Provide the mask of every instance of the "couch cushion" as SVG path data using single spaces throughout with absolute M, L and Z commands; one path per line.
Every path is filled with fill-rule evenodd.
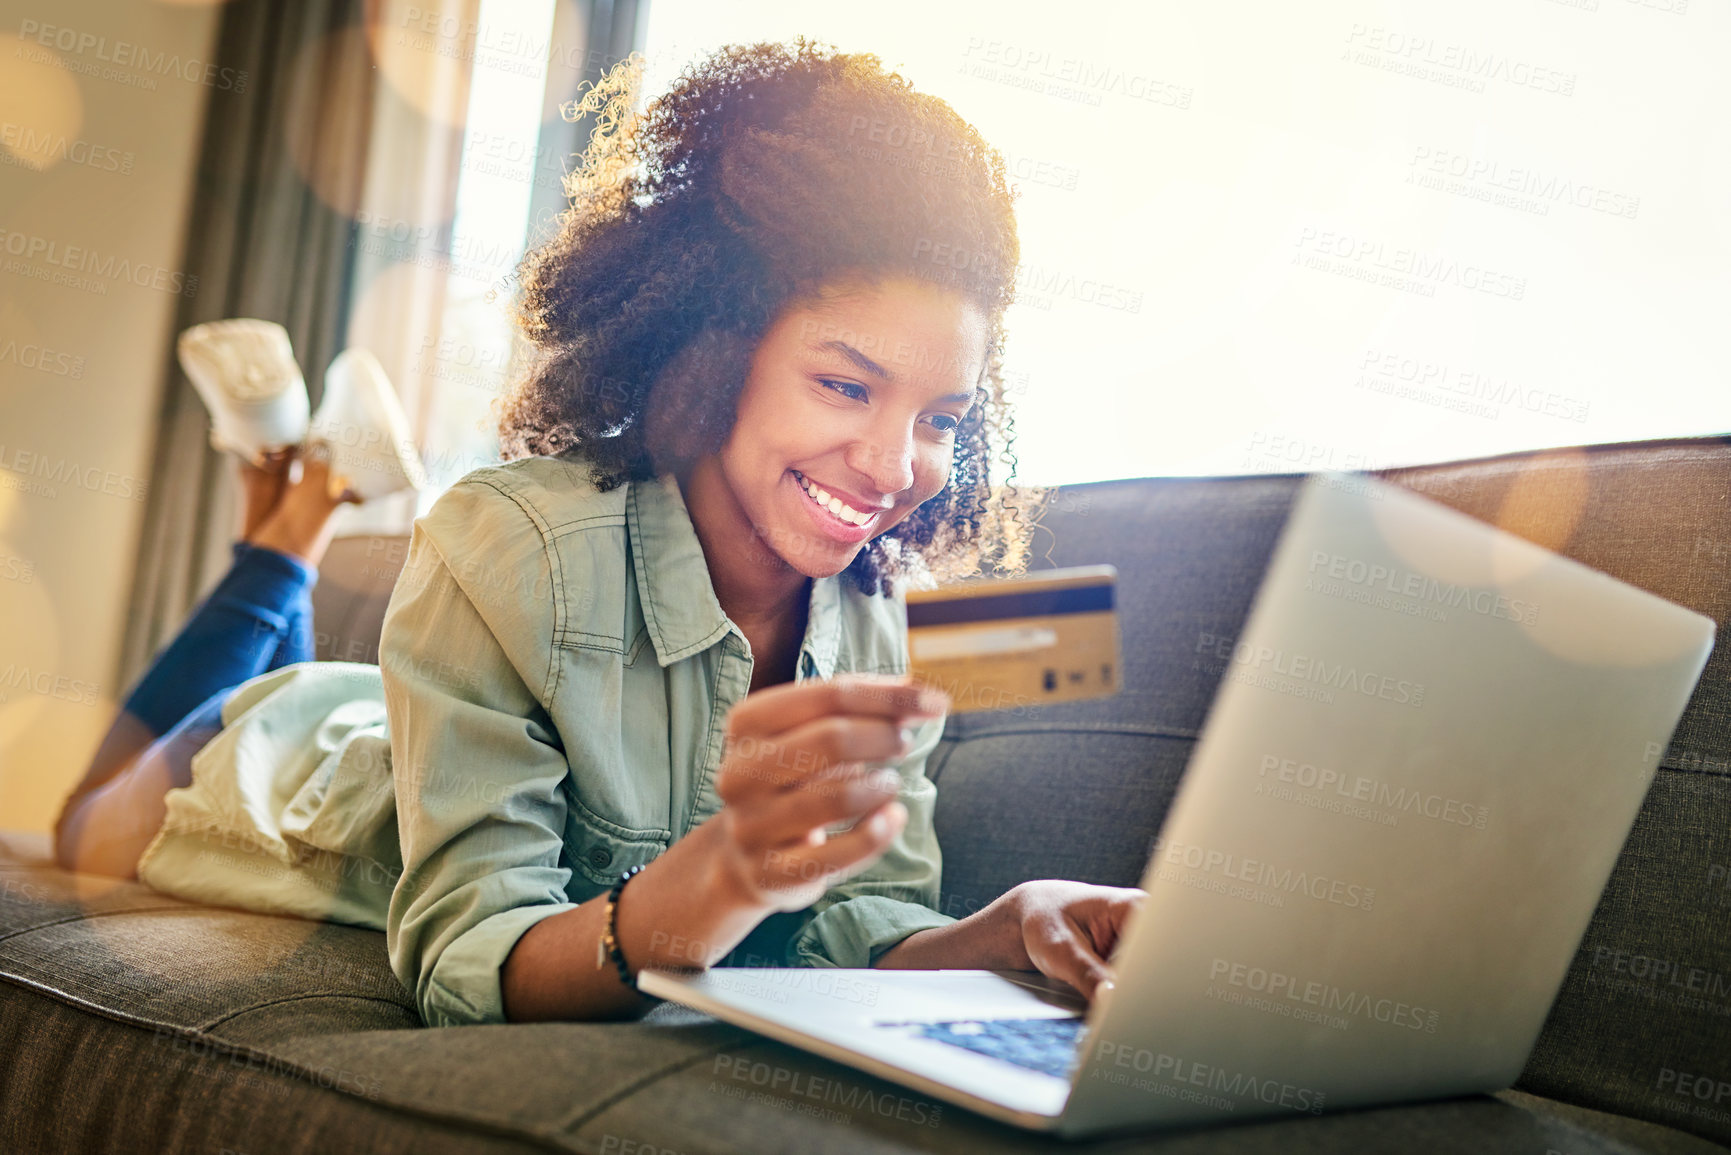
M 1060 1149 L 969 1114 L 920 1100 L 895 1087 L 669 1006 L 636 1024 L 536 1024 L 412 1031 L 412 1004 L 389 971 L 381 936 L 371 931 L 192 906 L 133 885 L 55 871 L 40 839 L 0 838 L 0 1078 L 0 1147 L 10 1150 L 484 1150 L 683 1151 Z M 1236 636 L 1298 481 L 1295 477 L 1099 483 L 1067 489 L 1045 522 L 1056 541 L 1048 565 L 1110 560 L 1121 568 L 1126 692 L 1114 700 L 1043 709 L 1038 716 L 966 715 L 952 719 L 935 762 L 948 908 L 963 915 L 1023 878 L 1057 875 L 1133 884 L 1221 674 L 1205 639 Z M 1529 1090 L 1668 1122 L 1704 1135 L 1731 1136 L 1718 1105 L 1694 1097 L 1730 1078 L 1731 949 L 1720 929 L 1731 912 L 1729 654 L 1717 652 L 1679 730 L 1521 1085 Z M 1731 586 L 1731 446 L 1716 440 L 1527 455 L 1390 473 L 1399 481 L 1723 620 Z M 1724 1151 L 1668 1128 L 1511 1091 L 1497 1096 L 1061 1149 L 1175 1150 Z M 315 600 L 320 657 L 376 661 L 377 623 L 399 560 L 387 538 L 357 538 L 328 554 Z
M 1150 480 L 1109 482 L 1066 488 L 1042 522 L 1053 540 L 1040 568 L 1105 562 L 1117 566 L 1122 691 L 1114 697 L 1012 711 L 952 715 L 932 761 L 939 792 L 935 820 L 943 859 L 943 901 L 950 914 L 978 909 L 1010 886 L 1029 878 L 1058 877 L 1123 886 L 1136 885 L 1225 666 L 1213 653 L 1221 640 L 1230 646 L 1246 617 L 1294 495 L 1294 477 L 1217 480 Z
M 62 990 L 105 1011 L 166 1029 L 241 1035 L 254 1017 L 292 1002 L 297 1023 L 325 1032 L 418 1026 L 412 1000 L 390 972 L 379 933 L 341 925 L 204 907 L 167 897 L 139 883 L 67 873 L 52 866 L 45 837 L 0 834 L 0 970 L 15 980 L 47 990 Z
M 1227 662 L 1221 659 L 1242 627 L 1302 476 L 1114 481 L 1065 488 L 1043 521 L 1051 546 L 1042 567 L 1107 562 L 1118 566 L 1124 691 L 1113 698 L 1012 712 L 955 715 L 933 759 L 946 911 L 965 915 L 1028 877 L 1071 877 L 1115 885 L 1135 885 Z M 1731 863 L 1731 645 L 1716 648 L 1672 741 L 1520 1085 L 1564 1101 L 1620 1111 L 1731 1141 Z M 1384 472 L 1392 480 L 1714 618 L 1723 627 L 1731 601 L 1731 439 L 1700 439 L 1552 451 Z
M 1665 1128 L 1569 1108 L 1519 1093 L 1167 1136 L 1068 1144 L 1021 1133 L 666 1003 L 638 1024 L 541 1024 L 405 1029 L 413 1012 L 391 976 L 378 932 L 205 908 L 155 896 L 142 886 L 67 874 L 50 865 L 40 836 L 0 835 L 0 1050 L 1 1150 L 38 1152 L 233 1151 L 256 1155 L 342 1151 L 439 1153 L 559 1150 L 644 1155 L 648 1152 L 986 1152 L 1010 1150 L 1258 1152 L 1372 1150 L 1723 1154 L 1725 1149 Z
M 1217 654 L 1241 629 L 1301 475 L 1131 480 L 1064 487 L 1035 537 L 1045 567 L 1107 561 L 1119 566 L 1125 691 L 1115 698 L 1014 714 L 975 714 L 952 717 L 931 766 L 940 784 L 936 821 L 944 858 L 944 911 L 964 917 L 1024 878 L 1063 877 L 1134 885 L 1225 667 Z M 1725 1102 L 1701 1104 L 1691 1093 L 1731 1085 L 1731 937 L 1720 932 L 1731 912 L 1731 647 L 1718 647 L 1677 731 L 1520 1085 L 1569 1101 L 1632 1112 L 1731 1139 Z M 1559 450 L 1387 471 L 1381 475 L 1726 623 L 1731 590 L 1731 443 L 1722 437 Z M 314 604 L 323 658 L 376 650 L 377 630 L 403 539 L 354 537 L 337 543 L 323 565 Z
M 397 577 L 405 561 L 410 538 L 406 535 L 359 535 L 333 539 L 319 566 L 319 579 L 312 592 L 315 659 L 322 661 L 378 662 L 383 619 Z

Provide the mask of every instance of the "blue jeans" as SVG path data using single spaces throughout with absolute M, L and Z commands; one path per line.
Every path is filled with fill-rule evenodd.
M 237 686 L 260 674 L 299 662 L 315 660 L 310 594 L 318 579 L 316 568 L 286 554 L 237 540 L 231 568 L 140 678 L 98 749 L 84 777 L 65 802 L 55 828 L 58 841 L 67 820 L 83 798 L 147 757 L 162 756 L 173 767 L 174 785 L 189 785 L 191 757 L 221 730 L 221 708 Z

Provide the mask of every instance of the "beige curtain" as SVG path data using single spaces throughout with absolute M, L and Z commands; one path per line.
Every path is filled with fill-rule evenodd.
M 477 31 L 454 55 L 537 77 L 544 85 L 540 121 L 533 140 L 497 139 L 483 127 L 464 125 L 470 75 L 439 72 L 438 57 L 426 59 L 427 5 L 381 3 L 374 52 L 389 83 L 382 87 L 373 119 L 374 146 L 367 160 L 349 342 L 374 351 L 396 385 L 435 484 L 496 459 L 492 438 L 470 432 L 495 424 L 488 405 L 511 379 L 511 357 L 523 349 L 511 336 L 477 338 L 462 316 L 447 313 L 447 299 L 477 292 L 476 270 L 490 258 L 453 238 L 455 183 L 437 177 L 467 159 L 477 172 L 514 172 L 529 183 L 530 210 L 526 241 L 531 247 L 551 235 L 567 202 L 560 178 L 586 146 L 594 120 L 566 121 L 559 111 L 631 52 L 644 48 L 647 0 L 559 0 L 550 31 L 510 37 L 512 11 L 485 16 L 448 8 L 436 27 Z M 335 536 L 408 535 L 416 512 L 416 495 L 407 493 L 338 511 Z M 508 264 L 491 268 L 492 309 L 506 314 L 515 289 Z M 493 50 L 468 52 L 476 40 Z M 451 292 L 453 275 L 465 288 Z
M 379 358 L 405 408 L 416 445 L 426 447 L 440 379 L 427 350 L 436 346 L 446 300 L 452 232 L 463 151 L 465 121 L 477 40 L 489 39 L 480 22 L 480 0 L 446 0 L 445 4 L 381 0 L 369 6 L 368 44 L 382 79 L 371 114 L 372 140 L 356 210 L 352 274 L 354 290 L 346 344 L 367 348 Z M 415 514 L 416 494 L 407 492 L 338 511 L 333 533 L 338 537 L 368 534 L 408 534 Z
M 247 71 L 248 91 L 210 102 L 184 269 L 199 277 L 200 293 L 182 303 L 175 331 L 209 320 L 245 316 L 277 321 L 288 330 L 315 406 L 321 397 L 323 369 L 348 342 L 359 263 L 368 256 L 368 225 L 389 219 L 448 224 L 452 212 L 471 54 L 441 50 L 474 26 L 480 0 L 424 0 L 416 5 L 360 0 L 233 0 L 224 8 L 217 63 Z M 234 461 L 208 447 L 208 414 L 171 354 L 152 467 L 150 492 L 116 685 L 130 685 L 227 567 L 239 523 Z M 438 277 L 412 278 L 397 303 L 405 320 L 440 309 Z M 369 345 L 395 370 L 403 353 L 386 335 L 369 334 Z M 424 407 L 411 388 L 404 400 L 412 416 Z

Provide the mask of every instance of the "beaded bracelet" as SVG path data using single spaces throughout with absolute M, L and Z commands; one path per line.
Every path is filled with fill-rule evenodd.
M 644 866 L 638 865 L 625 872 L 614 884 L 608 894 L 605 915 L 605 927 L 597 948 L 596 969 L 601 969 L 609 957 L 617 967 L 620 980 L 627 988 L 636 988 L 617 936 L 616 921 L 618 899 L 626 884 L 642 870 Z

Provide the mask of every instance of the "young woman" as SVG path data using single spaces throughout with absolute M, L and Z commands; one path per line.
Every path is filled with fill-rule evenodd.
M 1014 490 L 987 486 L 987 459 L 1014 462 L 998 356 L 1019 253 L 1001 159 L 943 102 L 917 93 L 871 58 L 796 44 L 729 48 L 689 69 L 640 119 L 630 116 L 631 69 L 616 70 L 585 102 L 600 121 L 558 238 L 526 260 L 520 322 L 538 354 L 507 400 L 500 428 L 507 463 L 468 474 L 419 519 L 385 619 L 378 667 L 304 661 L 253 677 L 221 701 L 220 725 L 185 771 L 172 765 L 138 789 L 158 794 L 138 877 L 184 896 L 382 927 L 396 972 L 430 1024 L 626 1016 L 646 1007 L 629 980 L 643 966 L 712 966 L 731 954 L 795 965 L 1039 969 L 1093 996 L 1137 892 L 1055 881 L 1026 883 L 960 921 L 937 911 L 939 864 L 925 760 L 942 734 L 944 698 L 907 681 L 905 617 L 897 582 L 1024 565 L 1029 527 Z

